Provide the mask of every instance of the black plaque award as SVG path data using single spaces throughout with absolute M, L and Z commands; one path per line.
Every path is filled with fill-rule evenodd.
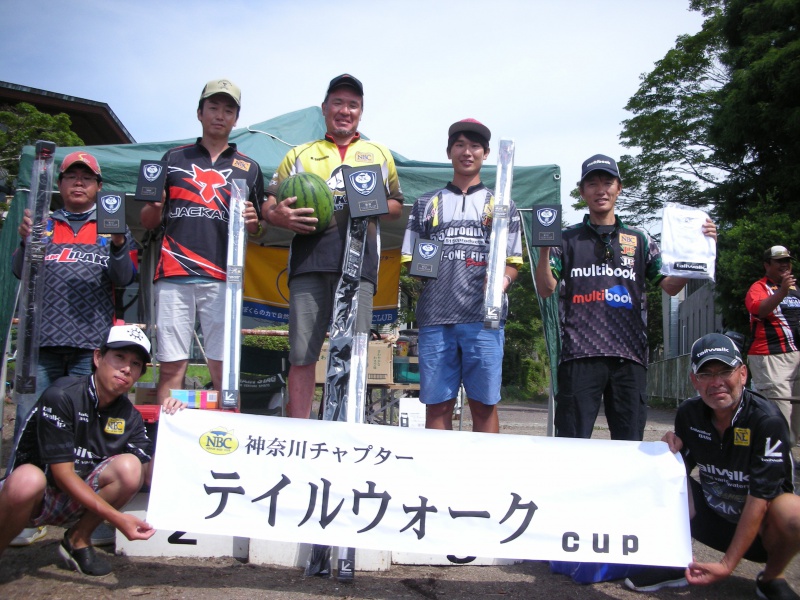
M 417 238 L 414 242 L 411 264 L 409 268 L 409 275 L 428 278 L 437 278 L 442 252 L 442 243 L 435 240 Z
M 108 192 L 103 191 L 98 194 L 97 205 L 97 233 L 110 234 L 125 233 L 126 227 L 124 193 Z
M 342 167 L 342 174 L 351 216 L 353 218 L 372 217 L 389 213 L 387 196 L 380 165 L 368 165 L 361 167 L 354 167 L 346 166 Z
M 167 163 L 164 161 L 142 160 L 139 171 L 136 190 L 133 198 L 138 201 L 161 202 L 165 183 L 167 168 Z
M 548 246 L 559 246 L 561 243 L 561 205 L 538 205 L 534 207 L 534 217 L 532 220 L 532 225 L 531 246 L 537 247 Z

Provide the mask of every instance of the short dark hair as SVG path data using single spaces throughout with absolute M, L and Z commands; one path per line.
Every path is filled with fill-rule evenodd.
M 472 131 L 457 131 L 448 137 L 447 152 L 449 152 L 454 144 L 461 135 L 464 135 L 469 141 L 481 144 L 485 152 L 489 152 L 489 142 L 484 136 Z
M 615 176 L 605 171 L 598 169 L 599 170 L 592 171 L 586 175 L 583 179 L 576 183 L 577 186 L 580 192 L 582 192 L 585 181 L 591 176 L 596 173 L 602 175 L 615 179 L 621 186 L 621 178 Z
M 202 98 L 199 100 L 198 107 L 198 112 L 202 112 L 204 105 L 205 101 L 214 96 L 210 96 L 209 98 Z M 240 114 L 240 106 L 234 102 L 234 104 L 236 104 L 236 116 L 238 120 L 238 118 Z
M 326 104 L 328 101 L 330 93 L 342 88 L 346 87 L 352 90 L 356 93 L 360 95 L 362 111 L 364 106 L 364 96 L 359 93 L 358 89 L 351 85 L 344 84 L 339 86 L 327 92 L 323 101 L 323 104 Z

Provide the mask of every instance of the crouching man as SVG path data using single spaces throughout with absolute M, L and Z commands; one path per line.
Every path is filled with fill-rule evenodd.
M 89 576 L 104 576 L 112 572 L 109 563 L 95 552 L 90 540 L 93 531 L 105 519 L 131 540 L 146 540 L 156 532 L 149 524 L 130 514 L 119 511 L 139 490 L 145 480 L 146 464 L 151 461 L 152 443 L 147 436 L 142 418 L 125 395 L 145 371 L 150 357 L 150 342 L 136 326 L 115 326 L 110 329 L 107 340 L 93 355 L 94 373 L 89 376 L 60 378 L 44 391 L 24 425 L 24 430 L 13 450 L 12 467 L 0 483 L 0 555 L 23 528 L 53 525 L 68 527 L 58 551 L 69 567 Z
M 735 344 L 726 335 L 708 334 L 695 342 L 692 348 L 690 380 L 700 395 L 682 403 L 677 412 L 674 432 L 668 432 L 662 439 L 673 452 L 681 452 L 689 474 L 695 466 L 699 466 L 699 483 L 689 477 L 689 511 L 692 538 L 725 554 L 718 562 L 708 563 L 692 562 L 687 569 L 649 568 L 625 580 L 625 585 L 637 591 L 654 591 L 666 587 L 710 584 L 730 576 L 742 558 L 766 564 L 756 580 L 756 592 L 759 599 L 800 599 L 784 578 L 784 570 L 800 549 L 800 497 L 793 494 L 793 467 L 788 425 L 778 408 L 761 396 L 744 388 L 747 378 L 747 369 Z

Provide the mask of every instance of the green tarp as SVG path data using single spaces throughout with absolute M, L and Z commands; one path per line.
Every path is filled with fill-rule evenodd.
M 259 162 L 267 182 L 290 147 L 324 137 L 325 125 L 319 106 L 296 111 L 232 132 L 231 141 L 237 144 L 239 150 Z M 140 161 L 144 159 L 160 159 L 169 148 L 196 141 L 192 139 L 148 143 L 86 147 L 98 160 L 103 171 L 103 190 L 134 194 Z M 19 244 L 17 228 L 27 203 L 33 157 L 33 147 L 26 147 L 21 155 L 20 173 L 15 195 L 0 237 L 0 251 L 5 260 L 0 261 L 0 323 L 9 324 L 19 283 L 10 271 L 10 255 Z M 514 167 L 512 195 L 522 213 L 527 240 L 535 204 L 560 204 L 560 168 L 556 165 Z M 405 216 L 418 195 L 444 185 L 453 173 L 451 163 L 433 163 L 410 160 L 393 152 L 405 198 Z M 558 327 L 555 299 L 551 298 L 541 306 L 545 319 L 551 363 L 555 366 L 558 340 Z M 382 224 L 382 243 L 385 248 L 400 247 L 406 219 Z M 126 204 L 127 222 L 135 237 L 141 241 L 145 233 L 139 224 L 139 211 L 142 205 L 128 197 Z M 291 233 L 275 230 L 267 238 L 267 244 L 283 245 L 289 242 Z M 494 185 L 496 168 L 487 165 L 482 178 L 490 187 Z M 78 148 L 59 148 L 56 153 L 56 167 L 64 156 Z M 536 260 L 538 252 L 533 250 L 531 259 Z M 4 343 L 7 328 L 2 331 Z

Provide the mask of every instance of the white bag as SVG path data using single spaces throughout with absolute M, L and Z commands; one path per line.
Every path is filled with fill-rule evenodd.
M 687 207 L 676 203 L 666 203 L 663 210 L 661 248 L 661 273 L 668 276 L 675 276 L 692 279 L 709 279 L 713 281 L 715 274 L 716 240 L 703 234 L 702 227 L 708 218 L 707 214 L 701 210 Z

